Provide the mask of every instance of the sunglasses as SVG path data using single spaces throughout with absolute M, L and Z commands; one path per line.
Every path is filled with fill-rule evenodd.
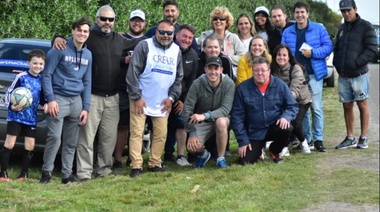
M 116 19 L 113 17 L 108 17 L 100 16 L 98 17 L 101 21 L 106 22 L 108 20 L 110 22 L 112 22 Z
M 156 30 L 158 31 L 160 35 L 165 35 L 165 33 L 169 36 L 173 34 L 173 31 L 157 30 L 159 29 Z
M 222 21 L 226 21 L 226 18 L 220 17 L 215 17 L 211 20 L 215 21 L 219 21 L 217 20 Z

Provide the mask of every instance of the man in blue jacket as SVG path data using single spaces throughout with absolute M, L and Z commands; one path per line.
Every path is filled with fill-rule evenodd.
M 357 13 L 357 8 L 354 0 L 341 0 L 339 4 L 341 13 L 344 19 L 344 23 L 338 29 L 334 51 L 334 58 L 333 63 L 339 73 L 338 86 L 339 101 L 343 103 L 345 121 L 346 125 L 347 136 L 340 144 L 335 147 L 337 149 L 344 149 L 352 147 L 356 147 L 362 149 L 368 148 L 368 144 L 367 133 L 369 121 L 369 110 L 367 100 L 369 92 L 369 86 L 368 63 L 372 61 L 376 53 L 377 49 L 376 35 L 371 23 L 362 19 Z M 357 103 L 360 113 L 360 120 L 361 132 L 358 143 L 354 138 L 354 102 Z
M 251 164 L 256 163 L 262 154 L 262 150 L 267 141 L 273 141 L 269 148 L 271 158 L 276 163 L 281 163 L 282 159 L 281 150 L 287 142 L 293 129 L 291 121 L 295 119 L 298 112 L 298 105 L 286 83 L 282 80 L 270 74 L 270 64 L 267 58 L 261 57 L 253 59 L 253 78 L 239 84 L 236 90 L 233 105 L 231 112 L 231 126 L 235 134 L 239 147 L 238 152 L 240 157 L 238 161 L 242 164 Z
M 77 180 L 72 176 L 72 169 L 75 152 L 78 140 L 80 126 L 86 124 L 91 99 L 91 77 L 92 55 L 84 43 L 85 43 L 90 33 L 90 21 L 84 17 L 73 23 L 72 28 L 72 37 L 67 39 L 67 49 L 61 50 L 51 49 L 48 53 L 45 68 L 42 74 L 42 84 L 45 96 L 48 103 L 48 107 L 46 111 L 49 115 L 47 118 L 48 134 L 43 158 L 42 175 L 39 182 L 44 184 L 49 183 L 54 166 L 54 161 L 61 144 L 61 136 L 62 138 L 62 184 L 66 184 Z
M 323 136 L 324 120 L 322 98 L 323 78 L 327 76 L 327 70 L 326 57 L 331 54 L 333 47 L 330 37 L 325 27 L 321 24 L 308 20 L 309 14 L 308 5 L 303 2 L 297 2 L 293 8 L 294 19 L 296 20 L 296 24 L 289 27 L 283 32 L 282 39 L 282 43 L 287 44 L 290 48 L 297 61 L 306 67 L 310 78 L 309 85 L 312 96 L 312 102 L 311 106 L 312 116 L 312 134 L 310 131 L 310 122 L 309 113 L 306 113 L 303 123 L 306 138 L 310 144 L 311 148 L 314 144 L 316 150 L 320 152 L 325 152 L 326 150 L 323 144 Z

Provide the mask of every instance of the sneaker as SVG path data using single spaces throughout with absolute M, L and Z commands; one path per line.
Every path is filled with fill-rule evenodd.
M 164 154 L 164 161 L 169 162 L 176 162 L 176 157 L 172 154 Z
M 325 147 L 323 146 L 323 142 L 320 140 L 318 140 L 314 142 L 315 149 L 319 152 L 325 152 L 327 151 Z
M 264 150 L 264 147 L 262 150 L 262 153 L 259 157 L 260 160 L 265 160 L 266 156 L 266 154 Z
M 191 166 L 191 165 L 183 155 L 182 157 L 180 157 L 176 160 L 176 164 L 180 166 Z
M 279 154 L 275 154 L 271 152 L 269 152 L 272 159 L 275 163 L 282 163 L 283 161 L 282 156 L 279 152 Z
M 122 167 L 122 162 L 120 161 L 115 160 L 112 166 L 112 170 L 119 169 L 123 168 Z
M 218 168 L 227 168 L 228 166 L 226 159 L 223 157 L 221 157 L 217 159 L 217 163 L 216 164 Z
M 18 181 L 22 181 L 27 178 L 28 178 L 28 172 L 23 172 L 25 173 L 20 173 L 20 174 L 17 179 Z
M 0 174 L 0 181 L 10 181 L 11 180 L 8 175 L 7 171 L 2 171 Z
M 134 178 L 142 174 L 142 169 L 132 169 L 130 175 L 131 178 Z
M 335 147 L 335 149 L 344 149 L 357 147 L 357 143 L 355 139 L 356 138 L 351 139 L 347 137 L 340 143 L 340 144 Z
M 307 141 L 303 141 L 305 142 L 301 142 L 300 145 L 301 152 L 304 154 L 310 154 L 311 152 L 310 148 L 309 147 L 309 143 L 308 145 Z
M 210 159 L 211 155 L 206 149 L 205 151 L 205 155 L 203 156 L 197 156 L 197 158 L 194 164 L 193 163 L 193 168 L 200 168 L 204 166 L 207 162 Z
M 284 157 L 286 156 L 286 157 L 290 156 L 289 148 L 288 147 L 284 147 L 281 152 L 280 155 Z
M 149 167 L 148 170 L 150 172 L 164 172 L 165 171 L 163 167 L 161 165 L 159 166 Z
M 62 179 L 61 183 L 64 184 L 73 183 L 78 181 L 71 175 L 67 178 L 62 178 Z
M 310 150 L 314 150 L 315 148 L 314 143 L 313 142 L 309 142 L 308 145 Z
M 43 171 L 42 170 L 42 174 L 41 177 L 39 181 L 39 183 L 44 184 L 46 184 L 50 182 L 51 176 L 49 172 Z
M 368 141 L 367 137 L 361 137 L 360 135 L 359 141 L 357 145 L 357 148 L 361 149 L 365 149 L 368 148 Z

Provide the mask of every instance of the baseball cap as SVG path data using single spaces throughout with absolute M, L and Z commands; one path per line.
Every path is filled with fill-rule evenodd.
M 354 0 L 342 0 L 339 2 L 339 6 L 340 10 L 349 10 L 357 6 L 356 5 L 356 4 Z
M 222 67 L 222 62 L 220 58 L 218 57 L 210 57 L 208 58 L 207 58 L 205 67 L 206 66 L 215 65 L 219 67 Z
M 255 15 L 260 12 L 263 13 L 268 17 L 269 17 L 269 10 L 264 6 L 260 6 L 256 8 L 254 14 Z
M 130 19 L 135 18 L 133 17 L 138 17 L 145 21 L 145 13 L 141 10 L 135 10 L 131 12 L 130 15 Z

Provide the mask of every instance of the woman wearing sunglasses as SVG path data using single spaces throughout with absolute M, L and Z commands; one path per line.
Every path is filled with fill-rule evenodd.
M 228 56 L 232 63 L 234 71 L 234 75 L 236 76 L 237 65 L 240 58 L 246 51 L 243 44 L 239 38 L 236 34 L 229 31 L 233 25 L 233 16 L 226 7 L 222 6 L 215 8 L 210 14 L 210 18 L 212 30 L 209 30 L 202 33 L 197 42 L 200 49 L 203 50 L 203 42 L 205 38 L 209 35 L 214 33 L 218 35 L 223 41 L 222 52 L 224 55 Z

